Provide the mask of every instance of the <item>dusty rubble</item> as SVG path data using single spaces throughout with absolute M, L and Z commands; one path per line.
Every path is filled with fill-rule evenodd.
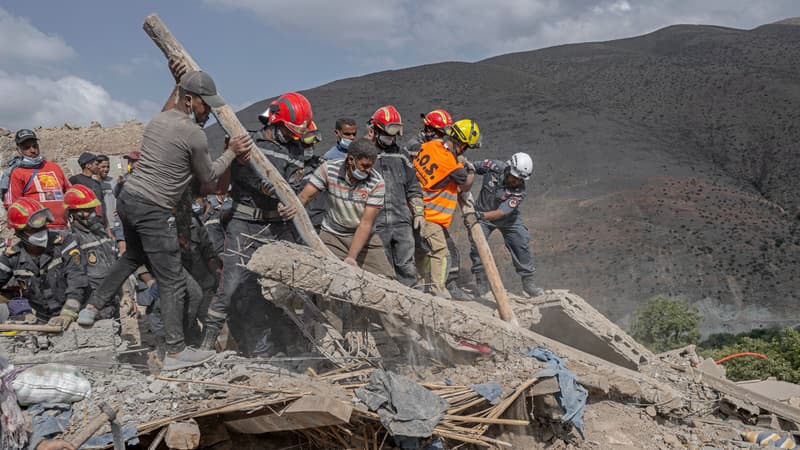
M 700 361 L 692 347 L 658 355 L 647 352 L 616 326 L 611 326 L 580 298 L 566 291 L 554 291 L 532 300 L 514 299 L 522 327 L 500 321 L 487 303 L 442 301 L 370 274 L 355 271 L 296 246 L 269 242 L 252 259 L 249 267 L 262 275 L 265 296 L 281 304 L 276 297 L 290 294 L 317 295 L 371 314 L 390 310 L 418 340 L 437 343 L 434 349 L 411 339 L 394 339 L 400 350 L 388 354 L 386 344 L 377 342 L 376 353 L 363 359 L 320 355 L 308 341 L 309 354 L 249 360 L 226 350 L 201 367 L 162 374 L 135 330 L 137 321 L 101 322 L 89 330 L 74 326 L 62 334 L 46 335 L 27 333 L 1 337 L 4 349 L 17 364 L 62 361 L 79 366 L 92 383 L 93 397 L 75 404 L 67 433 L 76 433 L 97 413 L 100 398 L 119 408 L 118 416 L 143 447 L 159 441 L 162 448 L 285 448 L 392 448 L 393 443 L 377 415 L 357 399 L 356 390 L 369 384 L 375 370 L 386 369 L 409 378 L 447 401 L 447 411 L 429 438 L 418 442 L 452 448 L 463 445 L 479 448 L 746 448 L 754 446 L 741 438 L 747 431 L 774 430 L 786 435 L 797 431 L 796 408 L 724 380 L 724 370 L 712 362 Z M 563 420 L 565 412 L 557 400 L 561 388 L 555 379 L 537 376 L 546 364 L 524 354 L 525 349 L 542 345 L 568 360 L 567 367 L 577 374 L 579 383 L 588 389 L 588 400 L 583 414 L 584 436 Z M 575 348 L 534 331 L 548 314 L 547 308 L 559 308 L 565 329 L 581 329 L 584 339 L 566 338 Z M 469 340 L 489 346 L 490 351 L 465 351 L 452 340 L 468 334 Z M 499 396 L 493 404 L 472 386 L 497 382 Z M 286 258 L 266 258 L 279 249 Z M 312 335 L 298 333 L 298 339 L 312 340 Z M 298 313 L 299 326 L 308 318 Z

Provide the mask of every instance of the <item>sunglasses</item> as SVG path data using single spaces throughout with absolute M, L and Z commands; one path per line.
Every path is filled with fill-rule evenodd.
M 39 148 L 39 146 L 38 142 L 31 142 L 33 143 L 28 142 L 26 143 L 19 144 L 19 147 L 24 150 L 27 150 L 31 148 Z

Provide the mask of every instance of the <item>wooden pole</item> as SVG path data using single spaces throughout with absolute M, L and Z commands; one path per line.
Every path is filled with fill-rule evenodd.
M 60 333 L 64 331 L 62 327 L 57 325 L 45 325 L 23 324 L 9 323 L 0 324 L 0 332 L 15 331 L 30 331 L 37 332 L 56 333 Z
M 279 199 L 284 205 L 294 206 L 297 212 L 292 220 L 299 234 L 307 245 L 328 256 L 333 256 L 317 235 L 306 211 L 292 189 L 280 173 L 263 154 L 254 143 L 250 149 L 250 158 L 255 168 L 261 171 L 272 184 Z M 164 54 L 168 60 L 176 60 L 186 65 L 187 70 L 192 71 L 200 70 L 199 66 L 156 14 L 151 14 L 145 20 L 143 27 L 145 31 Z M 224 130 L 232 137 L 248 133 L 242 125 L 229 105 L 218 108 L 214 108 L 214 112 Z
M 518 324 L 512 309 L 499 272 L 496 265 L 490 248 L 479 223 L 476 223 L 468 230 L 472 238 L 484 267 L 490 286 L 492 292 L 496 300 L 499 315 L 502 320 L 514 324 Z M 475 212 L 474 205 L 474 200 L 471 192 L 461 192 L 459 195 L 459 203 L 461 208 L 462 216 Z

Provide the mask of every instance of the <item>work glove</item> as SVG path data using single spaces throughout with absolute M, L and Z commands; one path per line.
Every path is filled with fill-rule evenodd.
M 457 157 L 457 162 L 461 163 L 465 168 L 468 172 L 472 172 L 474 173 L 476 169 L 475 168 L 474 164 L 471 162 L 462 154 Z
M 66 329 L 71 323 L 77 319 L 80 306 L 80 302 L 74 299 L 67 299 L 58 316 L 51 318 L 47 324 L 59 326 L 63 329 Z
M 421 198 L 412 198 L 411 203 L 413 214 L 413 228 L 418 231 L 421 231 L 423 227 L 425 222 L 424 213 L 424 204 Z
M 463 215 L 463 219 L 465 226 L 468 230 L 471 230 L 472 226 L 476 224 L 483 219 L 483 213 L 478 211 L 467 213 Z

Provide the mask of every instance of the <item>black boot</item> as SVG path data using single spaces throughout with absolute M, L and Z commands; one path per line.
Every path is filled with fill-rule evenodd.
M 461 300 L 472 300 L 472 296 L 467 293 L 460 288 L 454 279 L 446 284 L 446 287 L 450 294 L 454 299 Z
M 525 293 L 532 297 L 536 297 L 540 296 L 544 294 L 544 290 L 535 284 L 533 276 L 522 277 L 523 291 L 524 289 Z
M 489 292 L 489 284 L 485 272 L 479 272 L 474 274 L 475 278 L 475 295 L 478 297 L 482 297 Z
M 220 330 L 214 327 L 206 326 L 203 331 L 202 341 L 200 345 L 200 350 L 212 350 L 216 351 L 216 342 L 218 337 L 220 333 Z

